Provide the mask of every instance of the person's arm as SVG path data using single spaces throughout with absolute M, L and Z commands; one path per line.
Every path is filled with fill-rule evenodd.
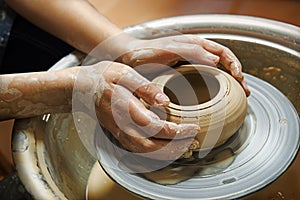
M 111 132 L 114 137 L 128 150 L 139 153 L 143 153 L 152 152 L 153 158 L 170 160 L 179 158 L 184 153 L 199 147 L 199 143 L 193 139 L 195 135 L 199 133 L 200 129 L 198 125 L 192 124 L 177 124 L 160 119 L 156 114 L 146 108 L 139 98 L 141 98 L 150 105 L 154 106 L 156 105 L 167 106 L 169 102 L 169 98 L 152 83 L 143 77 L 130 67 L 123 64 L 105 61 L 91 66 L 69 68 L 64 70 L 22 74 L 0 75 L 0 120 L 15 118 L 26 118 L 50 113 L 75 112 L 83 112 L 99 123 Z M 138 99 L 133 93 L 138 94 Z
M 41 72 L 18 74 L 0 75 L 0 120 L 4 120 L 16 118 L 26 118 L 40 115 L 48 113 L 65 112 L 71 112 L 71 101 L 74 79 L 76 76 L 76 67 L 61 71 Z
M 18 13 L 37 26 L 41 28 L 66 42 L 77 49 L 82 51 L 88 53 L 102 41 L 109 37 L 122 33 L 122 29 L 119 28 L 102 15 L 86 0 L 13 0 L 5 0 L 8 5 Z
M 61 39 L 77 49 L 89 54 L 90 53 L 101 60 L 119 61 L 132 67 L 149 63 L 163 65 L 171 65 L 179 61 L 188 61 L 213 66 L 217 66 L 219 62 L 222 69 L 229 72 L 234 78 L 238 80 L 248 96 L 250 93 L 243 75 L 241 64 L 234 54 L 229 49 L 224 46 L 194 35 L 185 35 L 173 36 L 151 40 L 141 40 L 130 36 L 102 15 L 86 0 L 5 0 L 11 7 L 21 15 L 39 27 Z

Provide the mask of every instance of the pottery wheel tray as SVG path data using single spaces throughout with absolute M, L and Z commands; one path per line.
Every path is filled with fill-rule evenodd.
M 266 186 L 278 178 L 288 167 L 292 162 L 296 155 L 299 147 L 299 117 L 295 109 L 288 99 L 283 94 L 270 84 L 262 80 L 251 75 L 244 74 L 252 94 L 248 97 L 248 110 L 246 118 L 241 128 L 223 145 L 215 149 L 203 159 L 198 159 L 196 155 L 191 159 L 183 162 L 177 161 L 170 166 L 175 171 L 184 172 L 191 172 L 183 178 L 174 181 L 173 184 L 159 183 L 149 180 L 147 175 L 131 173 L 123 169 L 119 159 L 116 158 L 117 150 L 103 138 L 97 139 L 99 149 L 100 163 L 106 173 L 116 182 L 128 190 L 142 197 L 153 199 L 226 199 L 239 198 L 254 192 Z M 98 137 L 106 137 L 103 133 Z

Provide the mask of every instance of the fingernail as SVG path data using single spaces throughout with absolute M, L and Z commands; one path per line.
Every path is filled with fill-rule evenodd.
M 237 62 L 233 61 L 231 64 L 231 66 L 232 72 L 231 72 L 235 77 L 237 79 L 240 81 L 242 81 L 243 77 L 244 78 L 242 74 L 240 66 Z
M 247 97 L 250 96 L 251 93 L 250 90 L 247 85 L 245 81 L 244 81 L 241 83 Z
M 159 93 L 157 95 L 156 93 L 155 100 L 156 104 L 159 105 L 167 106 L 169 104 L 170 100 L 165 94 Z

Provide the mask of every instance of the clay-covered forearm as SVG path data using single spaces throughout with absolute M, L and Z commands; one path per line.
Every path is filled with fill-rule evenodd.
M 6 0 L 6 2 L 13 9 L 31 22 L 39 27 L 61 39 L 77 49 L 82 51 L 88 53 L 98 44 L 107 38 L 122 32 L 123 31 L 112 23 L 102 15 L 86 0 Z
M 3 120 L 15 118 L 24 118 L 36 116 L 47 113 L 68 112 L 71 110 L 71 100 L 74 82 L 76 77 L 77 69 L 79 68 L 69 68 L 71 69 L 49 72 L 41 72 L 5 75 L 0 75 L 0 120 Z

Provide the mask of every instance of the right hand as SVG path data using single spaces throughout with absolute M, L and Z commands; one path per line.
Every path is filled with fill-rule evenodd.
M 148 154 L 152 158 L 162 160 L 174 160 L 179 158 L 188 150 L 198 148 L 196 144 L 200 144 L 193 139 L 200 132 L 200 126 L 192 124 L 177 124 L 160 119 L 156 114 L 146 108 L 136 96 L 139 97 L 152 106 L 167 106 L 169 103 L 169 98 L 153 84 L 130 67 L 123 64 L 105 61 L 93 65 L 94 68 L 105 68 L 103 76 L 98 84 L 96 95 L 96 114 L 100 124 L 110 131 L 113 136 L 120 142 L 125 149 L 137 153 L 141 153 L 147 157 Z

